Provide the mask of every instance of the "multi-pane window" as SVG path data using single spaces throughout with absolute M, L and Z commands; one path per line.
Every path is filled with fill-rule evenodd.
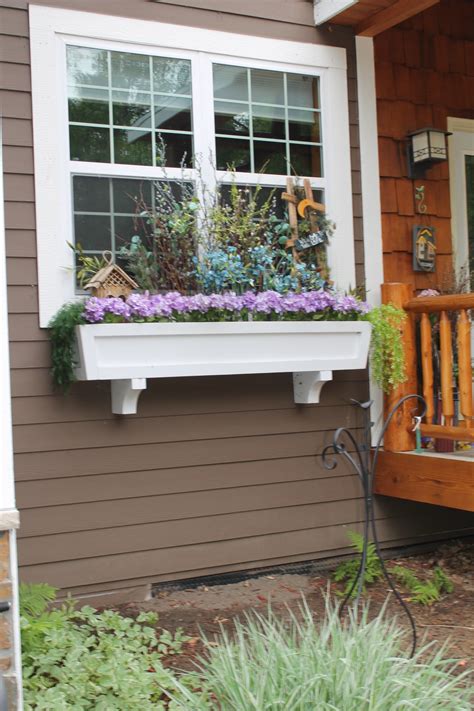
M 218 64 L 213 67 L 215 127 L 216 141 L 216 163 L 219 170 L 233 169 L 253 174 L 263 172 L 280 175 L 294 174 L 317 177 L 322 177 L 322 146 L 319 89 L 319 81 L 317 77 L 299 74 Z
M 186 160 L 190 163 L 193 149 L 192 135 L 191 61 L 187 60 L 80 47 L 68 46 L 67 52 L 70 153 L 71 160 L 117 164 L 160 166 L 165 160 L 167 165 L 178 167 Z
M 277 215 L 285 218 L 285 205 L 278 199 L 290 174 L 312 178 L 319 202 L 324 200 L 320 86 L 319 76 L 302 73 L 233 65 L 210 61 L 202 55 L 168 57 L 96 47 L 66 45 L 70 165 L 74 238 L 85 253 L 99 255 L 105 250 L 111 251 L 115 259 L 120 259 L 120 250 L 139 231 L 138 202 L 153 208 L 154 197 L 153 180 L 184 180 L 197 182 L 205 174 L 208 192 L 212 191 L 214 180 L 223 181 L 222 197 L 226 199 L 226 184 L 234 178 L 249 196 L 256 183 L 266 186 L 259 192 L 262 200 L 274 191 Z M 200 94 L 207 81 L 209 105 L 204 107 Z
M 40 323 L 44 327 L 64 302 L 74 299 L 73 254 L 68 245 L 76 238 L 88 252 L 97 254 L 109 248 L 117 259 L 122 243 L 130 240 L 140 227 L 136 214 L 137 189 L 148 195 L 153 208 L 153 183 L 163 180 L 193 186 L 199 199 L 214 192 L 215 182 L 222 182 L 224 194 L 232 181 L 244 189 L 244 196 L 288 193 L 287 178 L 294 175 L 309 179 L 314 197 L 325 204 L 338 229 L 329 247 L 328 256 L 333 278 L 342 289 L 355 285 L 347 69 L 347 53 L 343 47 L 273 39 L 130 18 L 60 9 L 32 4 L 30 14 L 30 40 L 34 131 L 36 210 Z M 284 217 L 285 201 L 277 206 L 279 215 Z M 208 190 L 200 191 L 200 176 Z M 260 193 L 253 191 L 256 184 L 264 187 Z

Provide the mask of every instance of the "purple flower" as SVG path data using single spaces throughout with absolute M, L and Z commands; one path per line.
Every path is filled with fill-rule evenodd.
M 85 301 L 83 316 L 88 323 L 102 323 L 108 314 L 112 314 L 117 322 L 131 322 L 157 318 L 172 320 L 180 315 L 196 312 L 204 315 L 208 312 L 222 312 L 222 320 L 225 320 L 225 312 L 232 312 L 238 315 L 245 310 L 256 314 L 279 315 L 300 313 L 310 315 L 324 312 L 326 317 L 343 314 L 366 314 L 369 309 L 368 304 L 350 295 L 339 294 L 323 290 L 298 293 L 291 292 L 283 295 L 275 291 L 247 292 L 239 296 L 233 292 L 207 295 L 199 294 L 189 296 L 174 292 L 168 292 L 164 294 L 131 294 L 125 302 L 118 298 L 105 298 L 91 297 Z M 213 313 L 209 318 L 214 321 L 217 316 Z
M 85 303 L 84 309 L 83 316 L 85 320 L 91 323 L 98 323 L 103 321 L 104 315 L 104 308 L 103 301 L 105 300 L 95 297 L 90 297 Z

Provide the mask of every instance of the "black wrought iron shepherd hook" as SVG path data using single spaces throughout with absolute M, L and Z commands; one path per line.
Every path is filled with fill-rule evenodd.
M 356 472 L 363 488 L 365 517 L 363 534 L 364 542 L 359 568 L 353 584 L 341 603 L 339 609 L 340 617 L 357 585 L 356 606 L 361 597 L 366 568 L 370 531 L 384 576 L 391 590 L 402 607 L 408 618 L 411 626 L 413 640 L 410 658 L 414 656 L 417 644 L 417 633 L 414 619 L 408 607 L 397 590 L 392 578 L 383 560 L 378 538 L 373 503 L 373 486 L 379 453 L 385 433 L 395 414 L 404 403 L 410 400 L 417 400 L 421 405 L 422 411 L 413 417 L 417 428 L 426 411 L 426 403 L 420 395 L 411 394 L 401 398 L 393 407 L 384 422 L 375 446 L 371 448 L 371 431 L 373 424 L 370 419 L 370 409 L 372 401 L 362 403 L 355 400 L 350 401 L 363 410 L 365 419 L 363 442 L 359 443 L 350 430 L 344 427 L 338 428 L 334 435 L 332 443 L 324 448 L 322 458 L 325 468 L 332 470 L 337 466 L 337 455 L 342 455 L 352 466 Z M 354 451 L 349 451 L 342 438 L 347 439 Z

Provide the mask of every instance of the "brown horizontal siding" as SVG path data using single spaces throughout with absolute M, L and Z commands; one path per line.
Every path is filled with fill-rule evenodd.
M 295 507 L 310 503 L 329 501 L 338 501 L 357 498 L 359 491 L 357 480 L 352 475 L 345 477 L 334 477 L 324 480 L 309 480 L 298 482 L 286 482 L 180 493 L 157 496 L 150 496 L 70 505 L 31 509 L 23 526 L 23 536 L 33 536 L 87 530 L 92 527 L 97 528 L 100 522 L 106 521 L 108 528 L 121 526 L 126 519 L 128 525 L 150 522 L 184 520 L 192 527 L 191 519 L 243 511 L 256 511 L 267 508 L 279 508 L 284 504 Z M 296 516 L 293 522 L 294 529 L 301 527 Z
M 130 498 L 131 492 L 138 492 L 141 497 L 209 490 L 223 488 L 241 487 L 328 478 L 328 471 L 322 465 L 320 458 L 313 455 L 288 457 L 283 459 L 236 462 L 168 469 L 104 474 L 53 479 L 18 481 L 17 494 L 20 505 L 31 508 L 111 500 L 111 491 L 115 500 Z M 331 472 L 331 477 L 349 476 L 350 471 L 347 463 L 341 462 L 340 466 Z
M 356 422 L 355 411 L 343 406 L 326 408 L 296 408 L 281 410 L 268 410 L 263 414 L 259 412 L 236 412 L 182 416 L 168 416 L 143 418 L 139 417 L 121 418 L 76 422 L 74 428 L 68 423 L 21 425 L 15 426 L 14 445 L 16 453 L 31 452 L 32 442 L 36 452 L 58 451 L 74 449 L 105 448 L 121 447 L 126 436 L 128 445 L 136 445 L 201 440 L 217 440 L 222 438 L 311 432 L 336 429 L 339 425 L 354 426 Z M 49 352 L 49 344 L 34 344 L 43 347 Z
M 5 233 L 7 258 L 14 257 L 36 257 L 36 239 L 34 230 L 23 230 L 12 228 L 8 228 Z
M 228 540 L 295 531 L 295 509 L 290 500 L 285 505 L 274 508 L 265 507 L 257 510 L 230 513 L 222 512 L 213 515 L 197 516 L 191 520 L 175 520 L 123 526 L 101 530 L 100 539 L 95 530 L 85 530 L 60 534 L 53 537 L 44 534 L 20 538 L 20 547 L 25 565 L 68 560 L 76 560 L 157 549 L 163 550 L 209 542 Z M 362 499 L 351 499 L 327 501 L 322 498 L 316 503 L 305 503 L 298 506 L 298 530 L 314 530 L 317 538 L 317 528 L 324 529 L 337 521 L 339 525 L 358 527 L 363 520 L 364 505 Z M 399 527 L 400 521 L 407 513 L 405 506 L 394 506 L 390 518 L 393 527 Z M 458 522 L 458 529 L 469 526 L 471 522 L 466 513 Z M 376 520 L 388 521 L 384 511 L 377 507 Z M 421 517 L 424 525 L 429 517 L 429 512 L 424 512 Z M 423 525 L 417 532 L 426 535 Z M 414 535 L 417 531 L 412 527 L 411 531 Z
M 359 485 L 345 463 L 332 473 L 323 467 L 320 455 L 337 425 L 359 425 L 348 400 L 367 398 L 366 374 L 360 371 L 335 374 L 335 381 L 324 387 L 321 406 L 305 408 L 294 406 L 291 374 L 152 380 L 141 397 L 138 416 L 119 418 L 110 413 L 110 385 L 106 383 L 76 383 L 66 397 L 54 391 L 51 380 L 49 342 L 38 324 L 31 104 L 29 87 L 26 4 L 19 0 L 0 0 L 0 35 L 3 89 L 6 214 L 13 407 L 17 496 L 23 522 L 19 545 L 22 579 L 47 582 L 78 592 L 98 592 L 143 583 L 323 557 L 347 549 L 347 528 L 358 528 L 362 513 Z M 224 6 L 215 0 L 167 0 L 161 3 L 102 0 L 100 12 L 262 36 L 341 45 L 348 49 L 356 262 L 359 280 L 363 279 L 362 220 L 354 42 L 349 29 L 314 29 L 311 3 L 301 0 L 227 1 Z M 377 512 L 386 541 L 423 539 L 468 525 L 442 516 L 438 526 L 424 507 L 411 508 L 402 502 L 379 502 Z M 42 4 L 97 10 L 92 0 L 49 0 Z
M 312 432 L 227 438 L 216 440 L 201 440 L 132 446 L 124 444 L 120 447 L 90 448 L 86 451 L 62 450 L 61 454 L 54 452 L 32 452 L 15 455 L 16 475 L 18 480 L 40 479 L 133 471 L 218 464 L 222 463 L 269 460 L 269 467 L 271 460 L 299 456 L 315 456 L 330 440 L 331 432 Z
M 18 64 L 29 64 L 30 59 L 28 38 L 24 37 L 3 35 L 0 47 L 0 62 L 12 62 Z
M 276 376 L 264 376 L 258 379 L 259 389 L 242 394 L 242 389 L 248 382 L 248 378 L 238 376 L 226 379 L 226 401 L 217 396 L 216 378 L 182 379 L 167 379 L 154 384 L 140 398 L 140 422 L 145 417 L 191 415 L 248 411 L 253 412 L 284 408 L 293 408 L 293 403 L 288 385 L 289 375 Z M 44 397 L 15 397 L 13 404 L 13 414 L 14 424 L 22 425 L 38 423 L 71 422 L 104 419 L 116 422 L 117 418 L 111 412 L 108 398 L 98 397 L 98 393 L 108 393 L 109 385 L 105 383 L 98 387 L 96 383 L 81 383 L 75 385 L 67 397 L 58 393 Z M 361 381 L 355 381 L 348 385 L 345 381 L 323 391 L 321 400 L 324 406 L 340 405 L 350 387 L 353 397 L 362 398 L 366 395 L 366 384 Z M 31 333 L 37 333 L 33 329 L 37 321 L 35 314 L 12 315 L 10 322 L 11 339 L 18 340 L 18 335 L 28 337 L 25 327 L 31 327 Z M 47 340 L 47 332 L 38 329 L 37 339 Z M 193 387 L 193 398 L 189 397 L 189 387 Z
M 259 564 L 284 561 L 287 556 L 300 555 L 307 559 L 313 559 L 318 551 L 326 553 L 343 548 L 347 541 L 347 526 L 338 524 L 328 526 L 262 535 L 255 537 L 232 538 L 223 545 L 222 541 L 214 541 L 172 548 L 141 551 L 89 558 L 86 566 L 83 559 L 45 563 L 41 565 L 41 573 L 54 585 L 72 587 L 100 582 L 115 582 L 117 569 L 121 569 L 125 580 L 148 576 L 174 577 L 177 571 L 189 576 L 203 565 L 210 572 L 217 567 L 235 564 L 245 568 Z M 414 517 L 409 528 L 411 536 L 426 540 L 438 531 L 438 523 L 429 515 Z M 394 543 L 393 530 L 398 530 L 406 540 L 407 522 L 404 518 L 378 522 L 381 539 Z M 36 566 L 27 566 L 23 571 L 23 577 L 27 581 L 36 579 Z M 354 521 L 354 529 L 360 529 L 360 524 Z M 459 523 L 455 529 L 460 532 Z M 469 530 L 466 525 L 462 532 Z

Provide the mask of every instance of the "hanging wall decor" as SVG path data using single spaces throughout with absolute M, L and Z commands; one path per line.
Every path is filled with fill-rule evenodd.
M 430 272 L 434 272 L 436 265 L 436 253 L 435 228 L 431 226 L 423 226 L 417 225 L 413 227 L 413 267 L 414 271 Z

